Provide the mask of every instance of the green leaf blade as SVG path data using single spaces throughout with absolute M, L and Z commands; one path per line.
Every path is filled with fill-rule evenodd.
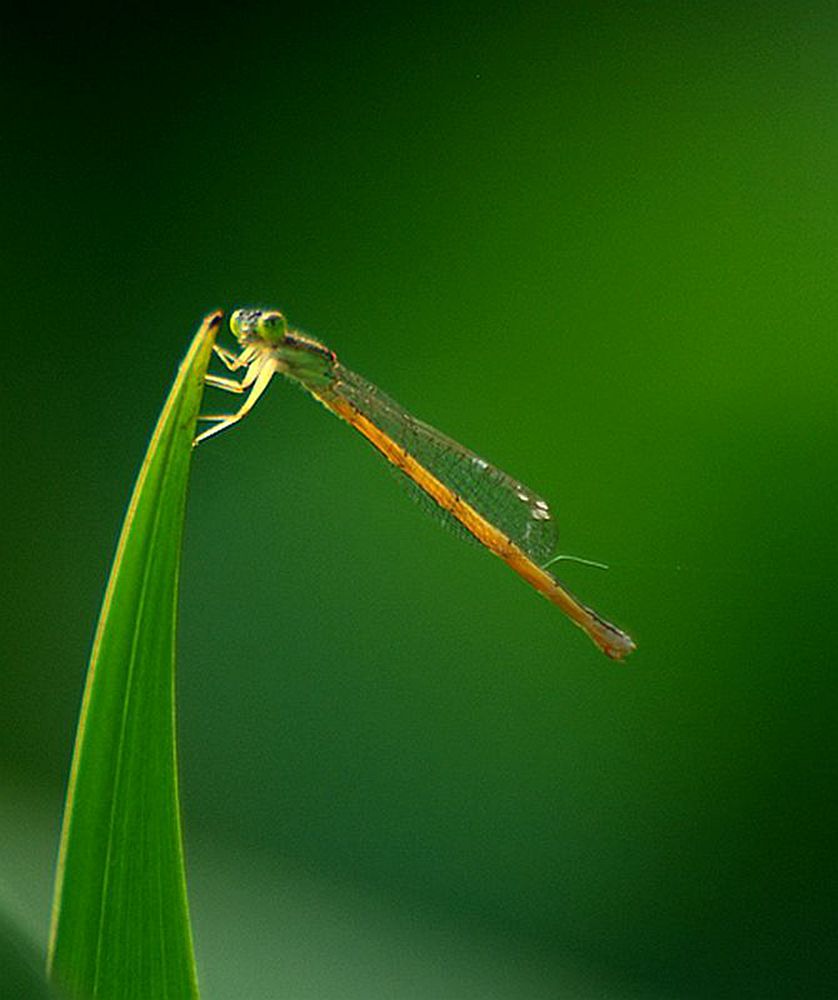
M 94 640 L 73 758 L 56 880 L 48 962 L 50 977 L 74 998 L 193 998 L 198 992 L 187 900 L 178 799 L 175 733 L 175 638 L 177 587 L 187 483 L 195 426 L 206 370 L 221 314 L 212 314 L 205 319 L 185 358 L 156 427 L 126 515 Z

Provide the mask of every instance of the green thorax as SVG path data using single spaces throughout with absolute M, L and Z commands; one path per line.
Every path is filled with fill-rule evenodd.
M 323 344 L 305 334 L 289 328 L 283 314 L 275 310 L 241 309 L 233 313 L 230 320 L 230 329 L 243 348 L 250 348 L 261 354 L 268 351 L 278 364 L 278 369 L 284 374 L 299 381 L 306 387 L 319 388 L 326 386 L 332 381 L 337 363 L 336 355 Z

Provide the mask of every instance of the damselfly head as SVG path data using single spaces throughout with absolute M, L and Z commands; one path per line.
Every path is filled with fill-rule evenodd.
M 288 331 L 287 323 L 282 313 L 276 310 L 250 309 L 240 309 L 233 312 L 230 319 L 230 330 L 242 346 L 261 342 L 271 345 L 276 345 L 283 341 Z
M 231 314 L 230 329 L 242 347 L 255 349 L 256 355 L 268 351 L 276 363 L 277 370 L 308 385 L 325 385 L 331 378 L 337 359 L 333 352 L 318 341 L 297 330 L 290 329 L 283 314 L 277 310 L 263 309 L 238 309 Z

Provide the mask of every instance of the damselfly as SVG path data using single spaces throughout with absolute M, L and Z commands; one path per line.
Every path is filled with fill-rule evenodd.
M 207 374 L 206 383 L 232 393 L 249 393 L 237 413 L 198 417 L 215 424 L 195 438 L 196 445 L 233 425 L 247 415 L 277 372 L 297 381 L 322 404 L 361 433 L 381 454 L 415 484 L 435 505 L 564 612 L 609 657 L 620 660 L 636 648 L 632 638 L 576 599 L 548 569 L 563 557 L 556 555 L 556 528 L 548 503 L 533 491 L 450 438 L 410 415 L 371 383 L 342 365 L 333 351 L 307 335 L 289 328 L 283 315 L 275 310 L 247 309 L 233 312 L 229 325 L 242 350 L 237 354 L 216 344 L 215 351 L 230 371 L 245 370 L 242 380 Z

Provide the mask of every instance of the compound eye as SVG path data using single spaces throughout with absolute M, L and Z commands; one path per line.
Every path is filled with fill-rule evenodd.
M 274 343 L 281 342 L 284 338 L 287 332 L 287 323 L 283 314 L 278 311 L 273 310 L 264 312 L 260 317 L 259 324 L 259 331 L 263 338 Z
M 230 330 L 237 339 L 241 339 L 248 331 L 248 318 L 249 314 L 247 310 L 239 309 L 233 312 L 229 321 Z

